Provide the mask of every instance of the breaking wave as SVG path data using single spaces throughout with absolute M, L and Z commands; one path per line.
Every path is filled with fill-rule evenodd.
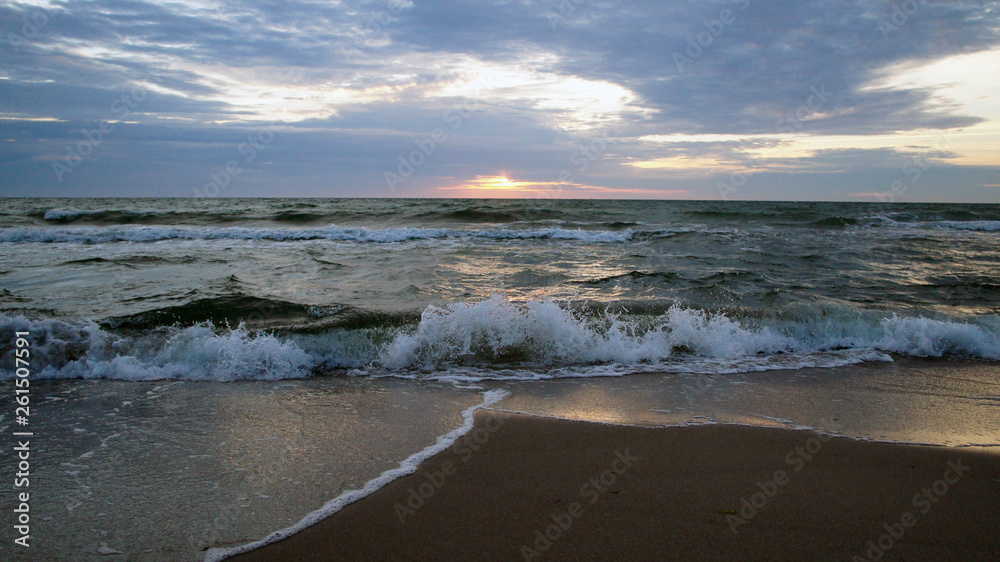
M 548 300 L 517 303 L 498 295 L 482 301 L 427 307 L 416 321 L 381 325 L 368 321 L 357 327 L 346 324 L 320 330 L 252 330 L 242 324 L 235 328 L 221 327 L 207 319 L 188 326 L 177 324 L 124 332 L 89 320 L 69 321 L 0 315 L 0 333 L 27 331 L 32 334 L 32 363 L 39 378 L 65 378 L 143 380 L 168 379 L 220 381 L 270 380 L 332 374 L 462 380 L 519 379 L 613 375 L 649 372 L 727 373 L 808 367 L 827 367 L 870 361 L 889 361 L 889 353 L 917 357 L 957 356 L 991 360 L 1000 359 L 1000 323 L 995 316 L 961 319 L 914 317 L 853 308 L 812 305 L 791 307 L 763 317 L 736 311 L 724 313 L 674 306 L 661 313 L 637 315 L 591 307 L 578 308 Z M 5 342 L 0 350 L 5 365 L 13 365 L 13 349 Z M 12 371 L 0 371 L 0 378 L 12 378 Z M 282 311 L 299 314 L 292 304 Z

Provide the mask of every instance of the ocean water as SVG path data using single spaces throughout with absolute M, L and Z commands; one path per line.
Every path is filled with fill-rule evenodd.
M 134 380 L 273 380 L 328 375 L 375 376 L 471 381 L 668 372 L 718 374 L 890 360 L 894 356 L 1000 359 L 1000 205 L 538 200 L 276 199 L 6 199 L 0 221 L 0 329 L 31 331 L 44 366 L 37 377 Z M 11 338 L 0 341 L 0 377 L 10 378 Z
M 0 544 L 1 559 L 104 560 L 112 550 L 132 560 L 217 560 L 248 543 L 290 532 L 379 487 L 461 436 L 477 406 L 595 422 L 664 425 L 711 422 L 815 428 L 858 438 L 995 449 L 1000 443 L 995 421 L 1000 394 L 1000 205 L 527 200 L 286 199 L 7 199 L 0 208 L 0 382 L 14 378 L 14 331 L 31 333 L 33 544 L 31 551 Z M 0 431 L 15 431 L 12 394 L 0 393 Z M 14 455 L 4 455 L 0 470 L 14 474 Z M 14 509 L 5 493 L 0 510 Z

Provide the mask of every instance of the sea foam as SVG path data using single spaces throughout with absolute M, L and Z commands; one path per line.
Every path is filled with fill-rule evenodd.
M 260 540 L 236 547 L 211 549 L 206 552 L 204 562 L 217 562 L 236 555 L 250 551 L 283 539 L 311 526 L 341 510 L 346 506 L 372 494 L 398 478 L 414 473 L 420 464 L 437 454 L 443 452 L 453 445 L 473 428 L 475 411 L 482 408 L 487 408 L 507 397 L 509 393 L 503 390 L 495 389 L 483 393 L 483 401 L 479 404 L 470 407 L 462 412 L 462 425 L 438 437 L 435 443 L 401 461 L 398 467 L 386 471 L 374 479 L 368 482 L 360 489 L 347 491 L 335 498 L 330 500 L 319 509 L 307 515 L 295 524 L 287 528 L 276 531 Z
M 1000 221 L 994 220 L 978 220 L 974 221 L 943 221 L 937 224 L 947 228 L 961 230 L 980 231 L 993 232 L 1000 231 Z
M 71 220 L 83 216 L 100 214 L 106 212 L 102 210 L 90 210 L 64 209 L 57 208 L 46 211 L 43 217 L 44 220 L 60 221 L 61 220 Z
M 483 301 L 427 307 L 416 325 L 357 329 L 335 329 L 320 333 L 279 335 L 251 331 L 241 325 L 234 329 L 218 327 L 209 322 L 186 326 L 164 326 L 135 335 L 120 334 L 90 321 L 34 320 L 0 315 L 0 331 L 28 331 L 32 334 L 33 358 L 38 377 L 137 380 L 166 379 L 228 381 L 296 378 L 343 369 L 354 375 L 473 380 L 618 375 L 643 372 L 729 373 L 804 367 L 825 367 L 875 360 L 889 360 L 888 353 L 920 357 L 960 356 L 976 359 L 1000 359 L 1000 320 L 993 316 L 968 319 L 928 318 L 849 308 L 797 307 L 767 318 L 731 317 L 723 313 L 675 306 L 660 315 L 632 315 L 607 311 L 585 312 L 550 300 L 514 302 L 497 295 Z M 12 365 L 13 349 L 6 343 L 0 349 L 5 365 Z M 0 371 L 0 378 L 11 378 L 12 371 Z
M 0 230 L 0 242 L 47 243 L 78 243 L 153 242 L 165 240 L 266 240 L 279 241 L 322 240 L 385 243 L 444 238 L 466 239 L 470 238 L 491 239 L 538 239 L 571 240 L 594 243 L 618 243 L 630 241 L 634 233 L 630 230 L 614 231 L 550 228 L 518 230 L 497 228 L 478 230 L 408 227 L 376 229 L 330 225 L 318 228 L 191 227 L 155 226 L 10 228 Z M 66 210 L 58 213 L 72 213 Z
M 218 330 L 209 322 L 180 329 L 162 328 L 140 337 L 125 337 L 106 331 L 92 321 L 67 322 L 53 319 L 30 321 L 22 316 L 12 317 L 0 315 L 0 331 L 18 331 L 30 333 L 34 378 L 60 378 L 146 380 L 177 379 L 227 382 L 242 380 L 269 380 L 306 377 L 315 360 L 293 342 L 280 340 L 270 334 L 251 334 L 242 326 L 232 330 Z M 8 378 L 14 373 L 0 370 L 0 378 Z M 5 357 L 13 353 L 12 349 L 0 347 Z

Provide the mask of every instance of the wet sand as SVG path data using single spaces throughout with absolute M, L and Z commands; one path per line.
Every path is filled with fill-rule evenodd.
M 674 427 L 640 427 L 562 420 L 484 410 L 477 412 L 475 429 L 454 446 L 423 463 L 416 473 L 399 479 L 298 534 L 233 559 L 240 560 L 484 560 L 995 560 L 1000 549 L 1000 453 L 991 450 L 866 442 L 805 431 L 729 425 Z
M 31 493 L 31 547 L 14 546 L 15 530 L 10 526 L 0 547 L 0 560 L 93 561 L 118 558 L 131 560 L 201 562 L 208 546 L 238 546 L 290 525 L 345 491 L 358 488 L 463 423 L 461 411 L 482 401 L 482 393 L 392 379 L 314 377 L 310 379 L 246 383 L 32 380 L 39 413 L 32 422 Z M 16 454 L 0 455 L 0 470 L 14 481 Z M 15 507 L 13 494 L 0 493 L 0 508 L 10 515 Z M 13 413 L 12 393 L 0 397 L 0 411 Z M 101 548 L 119 551 L 121 555 L 101 555 Z

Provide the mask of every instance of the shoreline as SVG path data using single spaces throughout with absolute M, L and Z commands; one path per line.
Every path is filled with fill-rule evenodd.
M 395 480 L 418 471 L 420 466 L 431 458 L 447 451 L 469 433 L 475 431 L 474 418 L 476 412 L 483 408 L 487 408 L 506 397 L 508 393 L 502 390 L 491 390 L 483 393 L 481 402 L 461 411 L 462 425 L 437 438 L 433 444 L 411 455 L 402 461 L 394 468 L 386 470 L 359 489 L 349 490 L 324 503 L 322 507 L 308 514 L 293 525 L 273 532 L 260 540 L 224 549 L 207 549 L 205 562 L 212 562 L 230 558 L 238 554 L 262 547 L 287 538 L 318 523 L 341 510 L 346 506 L 361 500 L 383 488 Z
M 585 422 L 479 409 L 470 432 L 405 475 L 291 536 L 229 559 L 366 560 L 479 559 L 501 560 L 576 559 L 798 559 L 876 560 L 881 558 L 915 560 L 985 560 L 1000 550 L 994 514 L 1000 498 L 1000 454 L 980 449 L 874 442 L 801 430 L 723 424 L 647 427 Z
M 17 559 L 40 555 L 53 559 L 98 558 L 103 545 L 139 559 L 205 560 L 207 550 L 250 545 L 278 530 L 288 530 L 329 503 L 406 464 L 415 468 L 442 435 L 467 432 L 473 421 L 461 413 L 483 402 L 485 391 L 507 391 L 510 395 L 488 408 L 542 421 L 580 420 L 589 425 L 704 430 L 706 424 L 824 431 L 862 441 L 931 445 L 1000 454 L 1000 434 L 996 428 L 997 364 L 946 359 L 721 376 L 670 374 L 522 382 L 496 381 L 462 387 L 414 380 L 316 377 L 301 380 L 246 383 L 214 383 L 41 380 L 37 390 L 59 405 L 38 422 L 47 442 L 36 460 L 47 491 L 31 509 L 37 516 L 37 540 L 30 555 L 2 546 L 0 550 Z M 183 419 L 174 413 L 196 404 Z M 138 522 L 151 533 L 134 534 Z M 551 424 L 531 424 L 546 433 Z M 368 488 L 377 491 L 389 478 Z M 529 442 L 517 455 L 535 446 Z

